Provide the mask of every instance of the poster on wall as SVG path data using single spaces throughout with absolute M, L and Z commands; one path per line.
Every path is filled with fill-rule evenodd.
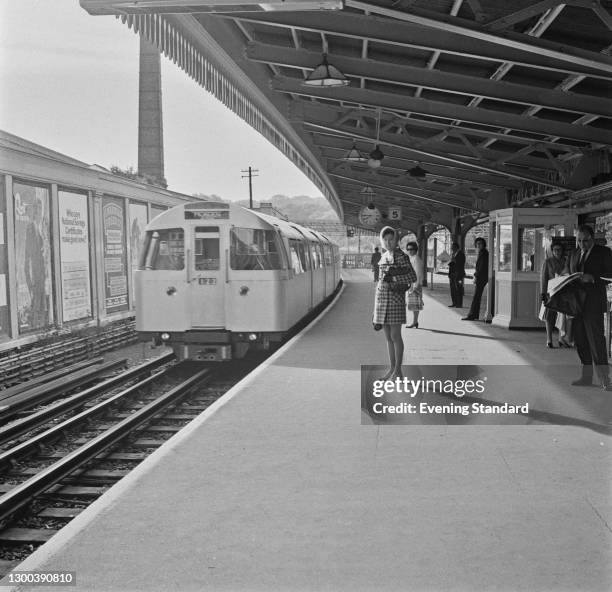
M 128 306 L 126 242 L 124 220 L 124 203 L 121 199 L 105 196 L 104 195 L 102 205 L 103 243 L 104 257 L 105 310 L 110 313 L 127 310 Z
M 4 192 L 4 177 L 0 176 L 0 341 L 7 340 L 10 336 L 10 313 L 8 303 L 8 282 L 7 278 L 8 274 L 8 259 L 6 241 L 6 230 L 5 226 L 6 220 L 6 202 Z
M 50 217 L 49 208 L 49 193 L 47 188 L 14 182 L 13 189 L 15 224 L 15 250 L 18 328 L 21 334 L 42 329 L 49 326 L 54 322 L 51 259 Z
M 130 202 L 129 207 L 130 246 L 131 256 L 131 265 L 132 275 L 138 268 L 138 262 L 144 236 L 144 229 L 148 222 L 148 213 L 146 204 L 134 202 Z M 134 288 L 132 287 L 132 303 L 134 303 Z M 134 281 L 131 285 L 134 286 Z
M 64 322 L 92 317 L 91 297 L 88 218 L 87 195 L 60 190 L 58 194 L 59 212 L 61 276 L 63 317 Z

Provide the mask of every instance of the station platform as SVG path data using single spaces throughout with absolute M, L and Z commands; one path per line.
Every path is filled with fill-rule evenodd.
M 19 566 L 18 570 L 76 571 L 77 584 L 64 590 L 105 591 L 344 591 L 491 591 L 608 590 L 612 588 L 610 561 L 612 512 L 610 502 L 611 441 L 606 426 L 610 395 L 595 388 L 565 389 L 544 369 L 536 389 L 538 407 L 549 411 L 518 425 L 455 426 L 443 425 L 363 425 L 360 404 L 360 364 L 386 364 L 385 339 L 370 326 L 375 285 L 368 271 L 346 270 L 344 289 L 326 314 L 190 424 Z M 426 289 L 420 329 L 405 329 L 405 363 L 516 365 L 513 388 L 521 388 L 530 397 L 520 367 L 578 367 L 576 350 L 546 350 L 544 332 L 509 331 L 480 323 L 459 321 L 466 311 L 448 309 L 448 292 L 438 283 L 432 294 Z

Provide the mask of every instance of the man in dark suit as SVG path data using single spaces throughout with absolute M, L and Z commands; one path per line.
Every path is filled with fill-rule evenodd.
M 475 246 L 478 252 L 475 271 L 474 275 L 475 291 L 470 309 L 467 317 L 462 318 L 462 320 L 478 320 L 480 313 L 480 307 L 482 295 L 485 287 L 488 282 L 489 253 L 486 248 L 486 241 L 480 237 L 475 240 Z
M 379 278 L 379 263 L 382 255 L 381 254 L 378 247 L 375 247 L 374 251 L 371 257 L 371 267 L 374 274 L 374 282 L 378 282 Z
M 449 278 L 452 304 L 449 307 L 463 308 L 465 268 L 465 255 L 457 242 L 453 242 L 451 248 L 451 259 L 449 263 Z
M 612 251 L 607 247 L 595 244 L 593 229 L 587 225 L 578 226 L 577 239 L 578 250 L 569 257 L 566 270 L 570 273 L 583 273 L 579 280 L 586 294 L 583 313 L 574 319 L 574 338 L 582 367 L 582 377 L 571 384 L 578 385 L 592 385 L 594 363 L 602 388 L 612 392 L 612 382 L 609 375 L 608 359 L 604 333 L 604 315 L 607 309 L 606 282 L 603 277 L 612 277 Z

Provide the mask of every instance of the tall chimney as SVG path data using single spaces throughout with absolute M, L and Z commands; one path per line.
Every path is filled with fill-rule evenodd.
M 160 51 L 141 36 L 140 41 L 139 96 L 138 159 L 138 174 L 152 178 L 163 187 L 168 187 L 164 175 L 163 129 L 162 112 L 162 97 Z

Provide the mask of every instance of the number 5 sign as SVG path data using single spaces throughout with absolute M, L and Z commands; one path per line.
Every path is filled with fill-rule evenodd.
M 388 214 L 388 219 L 390 220 L 394 220 L 398 221 L 402 219 L 402 212 L 401 207 L 397 207 L 391 206 L 393 207 L 389 207 Z

